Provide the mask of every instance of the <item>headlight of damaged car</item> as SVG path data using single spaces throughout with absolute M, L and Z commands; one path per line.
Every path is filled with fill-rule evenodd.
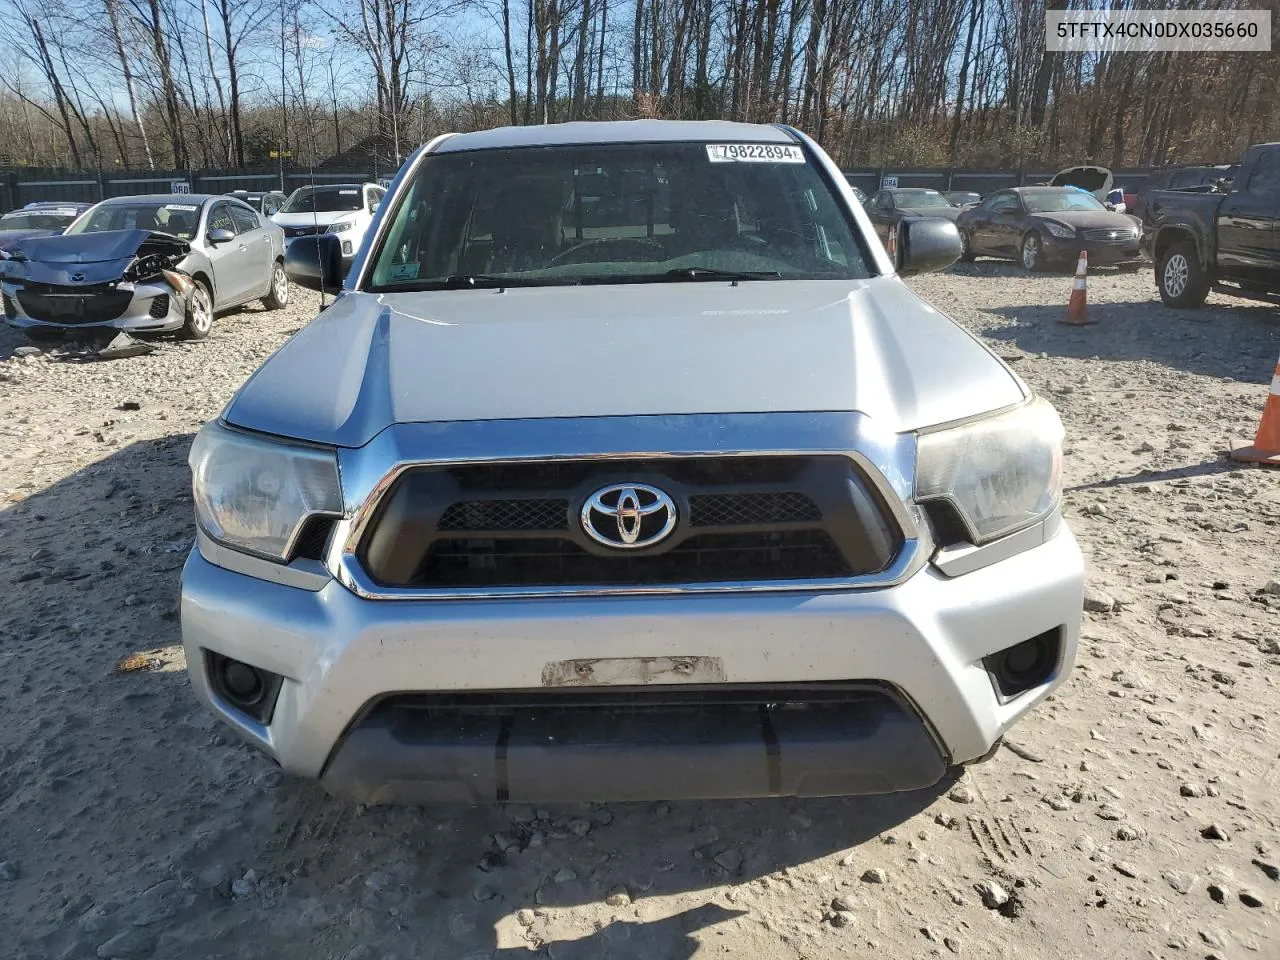
M 916 500 L 923 502 L 943 500 L 952 503 L 967 527 L 974 544 L 982 544 L 1014 532 L 1043 518 L 1059 504 L 1062 487 L 1061 472 L 1064 431 L 1056 411 L 1046 400 L 1038 399 L 1013 411 L 968 424 L 919 436 L 917 452 Z
M 279 562 L 287 561 L 294 540 L 306 520 L 313 515 L 342 515 L 342 497 L 336 455 L 332 451 L 278 442 L 234 431 L 214 421 L 199 430 L 188 458 L 193 473 L 193 491 L 199 525 L 209 537 L 231 548 Z
M 1045 222 L 1046 229 L 1053 235 L 1060 238 L 1071 238 L 1076 235 L 1076 231 L 1072 228 L 1051 222 Z

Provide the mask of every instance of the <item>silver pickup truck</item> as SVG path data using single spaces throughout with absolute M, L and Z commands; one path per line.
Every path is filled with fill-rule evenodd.
M 903 284 L 836 166 L 814 142 L 787 126 L 644 121 L 514 128 L 440 137 L 419 150 L 397 175 L 336 300 L 256 372 L 190 451 L 199 538 L 183 572 L 181 618 L 189 674 L 200 698 L 283 768 L 354 802 L 626 800 L 875 793 L 926 787 L 992 752 L 1006 730 L 1066 678 L 1074 659 L 1084 594 L 1081 555 L 1060 514 L 1062 427 L 1055 412 L 981 344 Z M 899 234 L 901 274 L 943 268 L 961 252 L 954 224 L 907 217 Z M 294 241 L 288 269 L 322 287 L 341 273 L 341 251 L 324 236 Z

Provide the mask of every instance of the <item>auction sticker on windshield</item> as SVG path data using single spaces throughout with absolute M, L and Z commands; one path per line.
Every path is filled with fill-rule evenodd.
M 165 209 L 170 211 L 189 212 L 195 212 L 200 208 L 196 205 L 182 204 L 166 204 Z
M 771 144 L 707 144 L 706 148 L 709 161 L 714 163 L 733 162 L 793 163 L 805 163 L 803 151 L 799 146 Z

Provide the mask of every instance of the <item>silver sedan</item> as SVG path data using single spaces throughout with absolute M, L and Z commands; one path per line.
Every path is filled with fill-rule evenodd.
M 286 305 L 290 289 L 284 269 L 284 238 L 282 229 L 240 200 L 220 195 L 176 195 L 115 198 L 101 202 L 78 218 L 63 235 L 26 241 L 14 249 L 0 268 L 0 289 L 6 321 L 37 339 L 90 328 L 111 328 L 135 333 L 176 331 L 193 340 L 207 336 L 215 314 L 257 299 L 273 310 Z

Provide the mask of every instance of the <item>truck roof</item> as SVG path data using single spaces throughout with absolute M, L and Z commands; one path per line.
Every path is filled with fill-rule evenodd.
M 450 136 L 436 146 L 435 153 L 541 146 L 660 142 L 719 141 L 792 144 L 799 142 L 792 134 L 777 126 L 720 121 L 625 120 L 621 121 L 593 122 L 580 121 L 534 126 L 510 126 Z

